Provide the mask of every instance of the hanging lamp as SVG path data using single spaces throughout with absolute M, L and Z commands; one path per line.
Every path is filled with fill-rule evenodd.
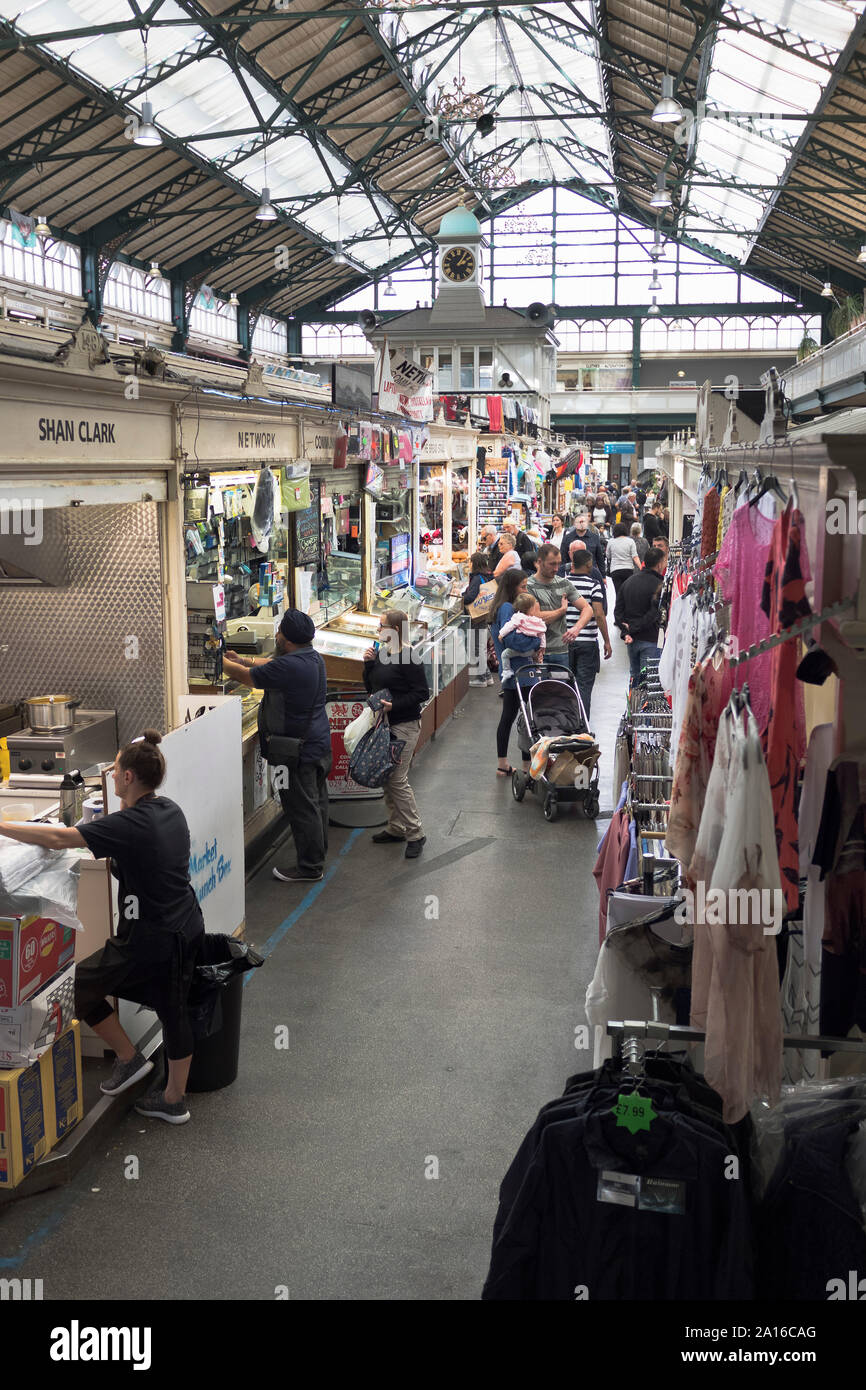
M 145 147 L 156 147 L 162 145 L 162 138 L 154 123 L 154 116 L 152 103 L 148 100 L 142 102 L 141 117 L 133 138 L 133 143 L 138 146 Z M 147 29 L 142 30 L 142 38 L 144 51 L 145 85 L 147 82 L 149 68 L 147 46 Z

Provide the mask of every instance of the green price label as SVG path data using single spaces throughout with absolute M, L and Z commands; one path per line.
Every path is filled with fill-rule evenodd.
M 641 1095 L 638 1091 L 628 1094 L 620 1094 L 615 1105 L 610 1111 L 617 1116 L 617 1127 L 625 1127 L 632 1135 L 644 1130 L 649 1131 L 652 1122 L 657 1116 L 652 1104 L 651 1098 Z

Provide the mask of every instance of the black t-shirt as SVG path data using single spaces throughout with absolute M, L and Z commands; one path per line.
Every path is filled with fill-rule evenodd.
M 283 699 L 282 727 L 279 731 L 275 722 L 268 727 L 270 732 L 305 740 L 301 761 L 308 762 L 325 757 L 331 750 L 329 722 L 325 706 L 326 681 L 322 659 L 313 647 L 309 646 L 293 652 L 276 656 L 266 663 L 252 667 L 250 672 L 254 686 L 269 692 L 277 692 Z
M 77 827 L 89 850 L 97 858 L 110 857 L 119 882 L 118 895 L 120 918 L 118 934 L 122 939 L 141 926 L 151 930 L 178 932 L 186 928 L 186 935 L 194 935 L 201 922 L 200 909 L 190 881 L 190 837 L 186 819 L 180 807 L 170 799 L 160 796 L 146 796 L 134 805 Z

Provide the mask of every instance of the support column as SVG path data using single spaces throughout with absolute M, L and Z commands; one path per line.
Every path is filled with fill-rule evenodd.
M 362 559 L 361 586 L 359 608 L 362 612 L 370 612 L 373 588 L 373 569 L 375 553 L 375 501 L 365 489 L 361 495 L 361 524 L 360 551 Z
M 635 316 L 632 320 L 632 389 L 637 389 L 640 384 L 641 352 L 641 331 L 642 319 Z
M 86 316 L 90 323 L 96 327 L 102 315 L 103 303 L 99 248 L 92 244 L 82 247 L 82 276 L 84 297 L 87 303 Z
M 296 319 L 292 319 L 287 322 L 287 345 L 289 355 L 300 355 L 301 351 L 302 333 L 302 324 L 300 320 Z
M 171 293 L 172 321 L 174 329 L 172 341 L 172 350 L 176 352 L 185 352 L 187 347 L 189 332 L 189 315 L 191 306 L 187 297 L 186 286 L 183 281 L 171 278 Z

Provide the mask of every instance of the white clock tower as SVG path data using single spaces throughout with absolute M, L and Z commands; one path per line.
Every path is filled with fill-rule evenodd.
M 430 312 L 430 325 L 461 324 L 483 324 L 485 320 L 485 303 L 482 288 L 482 272 L 480 250 L 483 243 L 481 227 L 474 215 L 465 207 L 461 206 L 446 214 L 442 219 L 436 239 L 439 246 L 439 277 L 437 297 Z

